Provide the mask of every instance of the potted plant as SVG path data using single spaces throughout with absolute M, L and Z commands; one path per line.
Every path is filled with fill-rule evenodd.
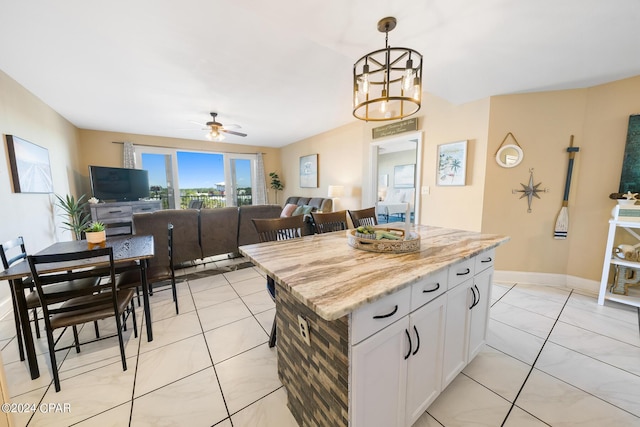
M 272 171 L 269 175 L 271 179 L 271 185 L 270 183 L 271 188 L 275 190 L 275 202 L 277 205 L 277 197 L 278 191 L 282 191 L 284 189 L 284 185 L 281 182 L 279 177 L 277 173 L 273 172 Z
M 104 223 L 98 221 L 94 221 L 89 224 L 84 230 L 87 242 L 89 243 L 89 247 L 91 248 L 98 245 L 102 246 L 103 243 L 106 242 L 106 234 L 105 227 Z
M 87 210 L 87 202 L 84 200 L 86 196 L 84 194 L 77 199 L 75 199 L 73 195 L 66 195 L 64 198 L 56 194 L 57 201 L 57 206 L 61 208 L 65 213 L 60 215 L 69 219 L 67 221 L 62 223 L 65 229 L 72 231 L 73 235 L 76 240 L 82 240 L 82 233 L 90 222 L 90 214 Z

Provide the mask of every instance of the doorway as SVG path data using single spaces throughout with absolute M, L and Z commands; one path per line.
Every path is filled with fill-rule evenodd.
M 371 168 L 372 174 L 371 187 L 379 223 L 403 221 L 408 217 L 410 222 L 414 224 L 419 224 L 420 212 L 420 184 L 422 164 L 422 131 L 397 137 L 373 142 L 371 146 Z

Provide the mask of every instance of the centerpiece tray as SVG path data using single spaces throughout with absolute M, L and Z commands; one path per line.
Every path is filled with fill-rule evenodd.
M 420 237 L 418 233 L 410 231 L 406 232 L 403 228 L 399 228 L 383 226 L 374 226 L 375 230 L 385 231 L 399 237 L 399 240 L 381 239 L 376 239 L 374 234 L 364 235 L 356 231 L 356 229 L 351 229 L 347 231 L 348 244 L 353 248 L 372 252 L 387 253 L 405 253 L 416 252 L 420 250 Z

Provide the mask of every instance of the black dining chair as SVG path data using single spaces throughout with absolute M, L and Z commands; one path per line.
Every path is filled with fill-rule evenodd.
M 20 236 L 15 239 L 0 244 L 0 256 L 4 270 L 18 263 L 26 260 L 27 255 L 24 243 L 23 237 Z M 33 321 L 37 337 L 40 338 L 40 334 L 37 310 L 40 306 L 40 302 L 34 288 L 33 282 L 30 276 L 22 279 L 22 291 L 28 289 L 29 291 L 25 296 L 27 311 L 31 310 L 33 317 L 30 321 Z M 19 349 L 20 360 L 24 360 L 24 355 L 23 342 L 18 309 L 15 294 L 17 285 L 14 281 L 10 281 L 15 325 L 17 334 L 16 336 Z
M 127 369 L 122 332 L 123 324 L 119 318 L 130 311 L 135 337 L 137 337 L 137 327 L 133 301 L 134 289 L 118 290 L 116 287 L 113 251 L 111 247 L 68 253 L 44 255 L 31 255 L 27 257 L 34 282 L 42 307 L 52 372 L 56 392 L 61 390 L 55 351 L 75 347 L 76 352 L 80 352 L 77 326 L 87 323 L 114 317 L 116 325 L 123 371 Z M 73 345 L 56 349 L 55 346 L 61 337 L 54 341 L 53 332 L 64 327 L 63 334 L 67 327 L 72 327 L 74 338 Z M 83 285 L 84 281 L 101 280 L 97 285 L 89 287 Z M 83 343 L 84 344 L 107 338 L 105 337 Z
M 378 224 L 377 218 L 376 211 L 375 207 L 358 210 L 349 210 L 348 212 L 354 227 L 355 228 L 362 226 L 373 226 Z
M 162 257 L 155 258 L 149 262 L 149 266 L 146 270 L 147 282 L 150 286 L 155 283 L 166 281 L 170 281 L 174 301 L 176 310 L 176 314 L 179 314 L 179 308 L 177 294 L 175 274 L 173 242 L 173 224 L 169 223 L 167 226 L 168 238 L 168 256 L 166 259 Z M 130 289 L 142 287 L 142 281 L 140 268 L 126 270 L 120 274 L 117 279 L 117 287 L 120 289 Z
M 341 211 L 327 213 L 311 212 L 312 217 L 316 233 L 320 234 L 348 229 L 347 228 L 347 213 L 345 209 Z
M 299 238 L 306 234 L 306 226 L 304 222 L 304 215 L 297 215 L 297 216 L 268 219 L 251 219 L 258 234 L 260 242 L 264 242 L 284 240 Z M 267 276 L 267 290 L 271 298 L 275 301 L 276 295 L 275 282 L 272 277 Z M 269 340 L 269 347 L 274 347 L 276 342 L 276 319 L 274 315 L 274 319 Z

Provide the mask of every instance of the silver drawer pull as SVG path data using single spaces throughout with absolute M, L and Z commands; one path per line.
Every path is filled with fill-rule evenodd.
M 395 305 L 395 306 L 392 312 L 388 313 L 389 314 L 379 315 L 373 316 L 373 319 L 380 319 L 387 318 L 392 316 L 396 313 L 398 309 L 398 305 Z
M 456 273 L 457 276 L 461 276 L 466 275 L 470 273 L 470 269 L 468 267 L 465 272 L 460 273 Z
M 434 289 L 426 290 L 423 289 L 422 293 L 428 293 L 437 291 L 440 287 L 440 283 L 438 283 L 440 282 L 436 283 L 436 285 Z
M 481 263 L 485 263 L 492 262 L 492 258 L 491 257 L 487 258 L 489 259 L 481 260 Z

